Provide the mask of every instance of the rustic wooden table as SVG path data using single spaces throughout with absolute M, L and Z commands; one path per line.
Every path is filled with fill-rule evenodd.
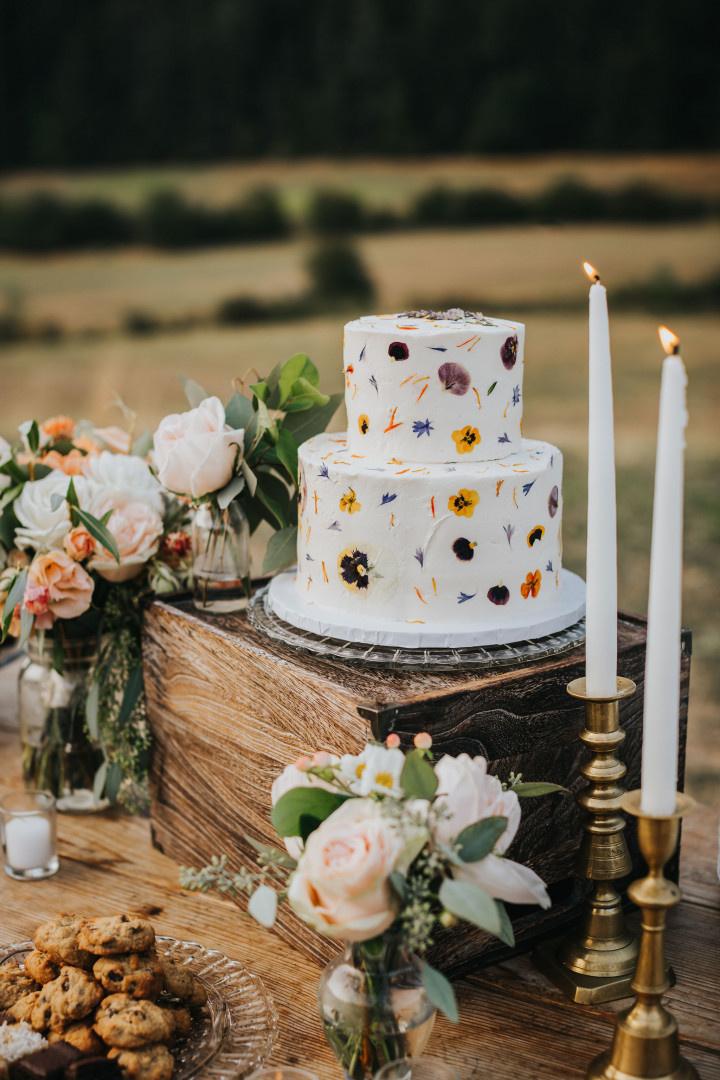
M 273 995 L 280 1017 L 280 1034 L 272 1061 L 312 1067 L 322 1080 L 336 1080 L 341 1074 L 324 1042 L 315 1001 L 319 969 L 308 959 L 256 924 L 230 902 L 216 897 L 186 893 L 179 887 L 177 866 L 151 846 L 148 822 L 111 813 L 94 817 L 59 816 L 60 871 L 55 878 L 34 884 L 17 883 L 0 873 L 0 945 L 26 939 L 38 923 L 63 910 L 102 914 L 138 908 L 148 911 L 162 933 L 199 941 L 241 961 L 263 979 Z M 612 1031 L 612 1007 L 590 1008 L 569 1003 L 535 971 L 527 957 L 520 957 L 458 982 L 457 987 L 462 1020 L 457 1028 L 439 1019 L 427 1052 L 453 1063 L 464 1078 L 508 1080 L 557 1080 L 582 1076 L 589 1060 L 608 1045 Z M 720 886 L 716 875 L 717 814 L 702 808 L 685 821 L 682 863 L 683 904 L 672 916 L 667 948 L 679 982 L 667 997 L 679 1022 L 687 1057 L 696 1065 L 703 1080 L 720 1080 Z M 6 790 L 20 784 L 15 733 L 0 732 L 0 785 Z

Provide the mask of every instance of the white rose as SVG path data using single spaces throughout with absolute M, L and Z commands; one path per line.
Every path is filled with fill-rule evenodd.
M 361 796 L 365 796 L 376 793 L 400 798 L 403 793 L 400 784 L 400 778 L 405 760 L 403 752 L 397 748 L 390 749 L 376 744 L 368 744 L 360 755 L 344 755 L 341 760 L 341 773 L 350 785 L 352 791 Z
M 435 806 L 445 812 L 438 815 L 434 832 L 441 842 L 450 846 L 464 828 L 487 817 L 502 816 L 508 819 L 507 827 L 496 843 L 494 851 L 480 861 L 452 867 L 453 877 L 479 885 L 493 898 L 519 904 L 538 904 L 544 908 L 550 907 L 550 900 L 544 883 L 534 871 L 503 856 L 514 838 L 520 823 L 521 813 L 518 796 L 513 791 L 503 791 L 500 781 L 487 773 L 487 762 L 484 757 L 461 754 L 456 757 L 444 756 L 436 763 L 435 772 L 439 783 Z
M 154 435 L 154 459 L 160 481 L 171 492 L 197 498 L 223 489 L 232 478 L 235 465 L 242 456 L 244 430 L 232 430 L 225 422 L 223 403 L 216 397 L 206 398 L 197 408 L 181 414 L 172 414 L 162 420 Z
M 85 473 L 88 484 L 88 498 L 94 502 L 102 495 L 110 498 L 119 505 L 128 501 L 138 501 L 146 503 L 157 514 L 161 515 L 164 507 L 161 486 L 150 470 L 147 464 L 139 457 L 104 451 L 89 458 Z
M 4 465 L 12 457 L 12 452 L 10 444 L 0 435 L 0 466 Z M 10 486 L 12 482 L 10 477 L 4 474 L 0 473 L 0 491 L 1 491 Z
M 63 539 L 70 528 L 70 518 L 69 509 L 65 500 L 70 480 L 61 470 L 54 470 L 40 480 L 27 482 L 14 504 L 14 511 L 20 525 L 16 532 L 16 545 L 21 548 L 32 548 L 40 553 L 55 548 L 62 548 Z M 73 483 L 81 501 L 85 490 L 83 477 L 73 477 Z M 61 496 L 63 501 L 53 510 L 52 505 L 54 495 Z
M 273 807 L 285 793 L 293 788 L 310 786 L 322 788 L 331 791 L 337 791 L 334 787 L 316 776 L 292 764 L 287 766 L 284 770 L 273 782 L 271 790 L 271 799 Z M 304 846 L 301 837 L 285 837 L 284 842 L 289 855 L 296 860 L 300 858 Z M 329 755 L 325 763 L 329 765 L 338 763 L 337 757 Z
M 289 882 L 288 900 L 300 918 L 326 936 L 350 942 L 367 941 L 387 930 L 395 920 L 399 903 L 389 881 L 391 872 L 408 864 L 405 858 L 406 840 L 400 828 L 383 813 L 382 803 L 368 799 L 351 799 L 344 803 L 309 836 L 299 863 Z

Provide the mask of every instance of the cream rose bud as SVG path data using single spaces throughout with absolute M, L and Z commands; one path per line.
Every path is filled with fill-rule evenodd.
M 435 806 L 440 812 L 436 817 L 434 828 L 436 838 L 450 847 L 463 829 L 487 817 L 502 816 L 508 819 L 507 827 L 496 843 L 494 851 L 478 862 L 454 865 L 451 872 L 456 879 L 469 881 L 479 886 L 496 899 L 523 904 L 536 903 L 545 908 L 551 906 L 545 885 L 536 873 L 529 868 L 504 857 L 519 828 L 521 813 L 518 796 L 512 791 L 504 791 L 498 778 L 487 774 L 487 762 L 485 757 L 462 754 L 455 757 L 443 756 L 434 767 L 438 782 Z
M 288 895 L 289 902 L 300 918 L 326 936 L 351 942 L 368 940 L 386 931 L 396 919 L 398 901 L 388 879 L 393 870 L 406 865 L 407 839 L 393 820 L 384 813 L 380 801 L 359 798 L 346 801 L 309 836 L 297 868 L 290 879 Z
M 273 782 L 271 790 L 271 800 L 273 807 L 287 791 L 299 787 L 317 787 L 332 791 L 336 791 L 334 787 L 316 776 L 298 768 L 294 763 L 287 766 L 279 776 Z M 284 837 L 284 843 L 289 855 L 296 860 L 300 858 L 304 846 L 301 837 Z M 332 755 L 328 755 L 327 765 L 338 763 L 338 758 Z
M 233 430 L 226 424 L 224 408 L 219 398 L 211 397 L 204 400 L 198 407 L 181 414 L 172 414 L 162 420 L 154 435 L 154 460 L 160 482 L 171 492 L 197 498 L 221 490 L 231 480 L 235 466 L 242 456 L 244 433 L 242 429 Z

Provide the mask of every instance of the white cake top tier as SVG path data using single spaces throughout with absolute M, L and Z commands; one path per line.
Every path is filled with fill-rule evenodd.
M 402 461 L 432 463 L 498 460 L 517 452 L 521 445 L 524 327 L 522 323 L 485 317 L 481 314 L 454 309 L 444 312 L 413 312 L 360 318 L 346 324 L 344 339 L 345 396 L 348 418 L 348 450 L 370 461 L 395 458 Z

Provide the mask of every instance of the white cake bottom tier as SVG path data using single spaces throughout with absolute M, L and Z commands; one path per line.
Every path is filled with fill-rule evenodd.
M 424 465 L 395 462 L 369 465 L 348 453 L 342 436 L 325 434 L 311 439 L 300 448 L 300 512 L 296 587 L 306 605 L 316 605 L 326 613 L 336 611 L 347 625 L 366 619 L 400 625 L 465 629 L 539 625 L 557 611 L 561 589 L 562 455 L 558 449 L 544 442 L 523 440 L 522 451 L 498 461 Z

